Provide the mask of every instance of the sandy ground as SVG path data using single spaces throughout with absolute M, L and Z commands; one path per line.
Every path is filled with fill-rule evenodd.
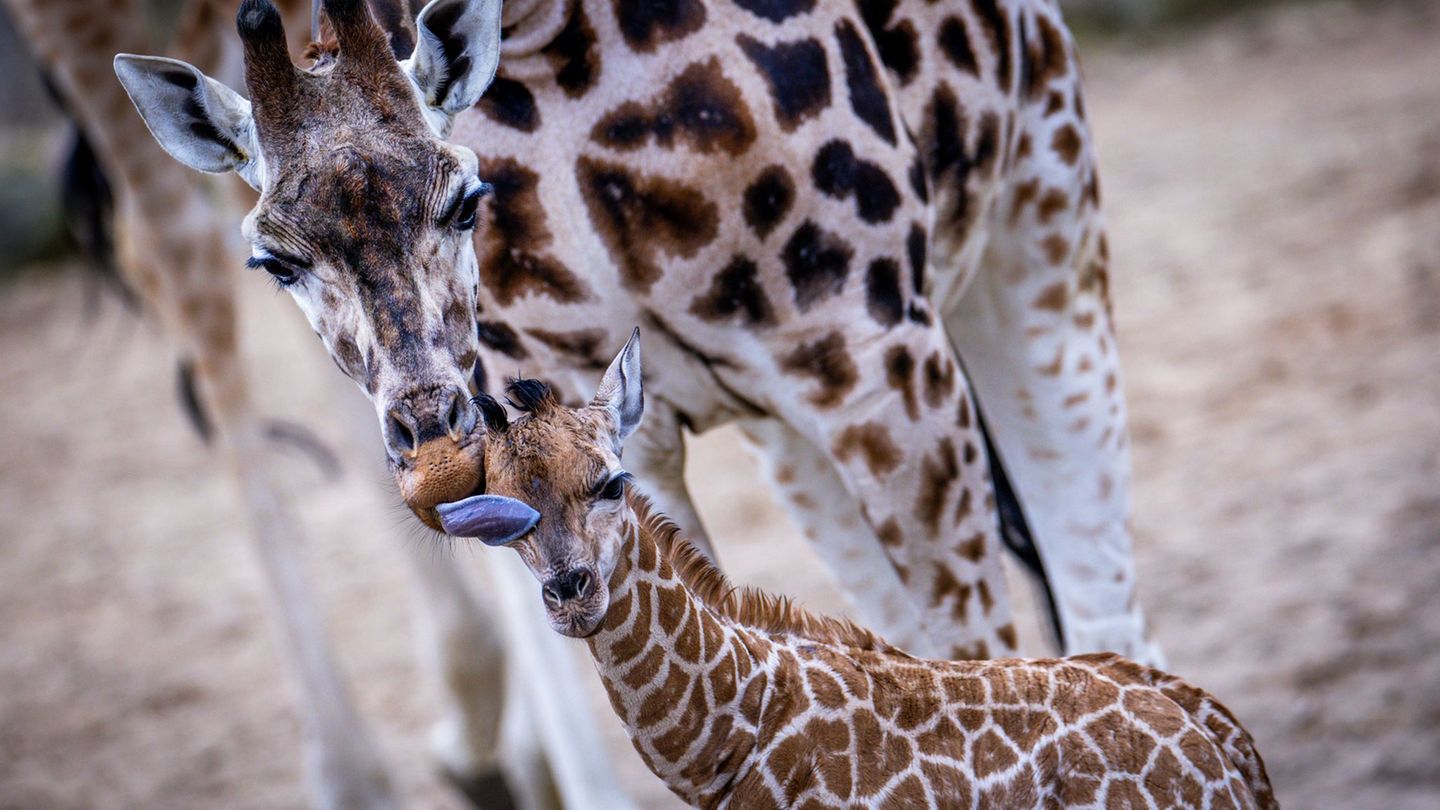
M 1367 18 L 1337 6 L 1298 8 L 1228 22 L 1197 36 L 1148 45 L 1104 44 L 1088 52 L 1089 100 L 1099 137 L 1117 261 L 1114 282 L 1134 418 L 1136 527 L 1143 596 L 1176 670 L 1221 695 L 1253 729 L 1283 801 L 1293 808 L 1435 808 L 1440 800 L 1440 242 L 1440 16 L 1419 3 Z M 262 584 L 227 479 L 180 421 L 167 352 L 152 330 L 109 308 L 87 313 L 77 274 L 34 273 L 0 292 L 0 793 L 0 808 L 274 808 L 303 806 L 297 715 Z M 306 549 L 348 677 L 412 807 L 459 807 L 434 775 L 423 744 L 437 696 L 412 656 L 406 556 L 423 552 L 361 447 L 349 441 L 344 478 L 327 483 L 298 456 L 277 456 L 274 470 L 292 494 L 308 540 Z M 832 586 L 754 480 L 732 434 L 720 431 L 695 443 L 697 491 L 736 579 L 785 588 L 822 607 L 839 607 Z M 267 411 L 304 420 L 337 447 L 354 438 L 358 396 L 331 368 L 289 304 L 249 277 L 244 280 L 251 357 Z M 620 769 L 651 807 L 672 804 L 639 765 L 606 716 Z

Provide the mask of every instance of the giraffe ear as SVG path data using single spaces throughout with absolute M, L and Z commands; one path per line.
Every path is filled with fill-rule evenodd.
M 418 89 L 426 108 L 427 119 L 440 135 L 446 135 L 453 116 L 475 104 L 493 80 L 500 59 L 501 19 L 501 0 L 431 0 L 416 18 L 417 42 L 413 55 L 401 64 Z
M 616 428 L 616 449 L 640 424 L 643 414 L 644 401 L 641 366 L 640 334 L 637 326 L 624 347 L 608 367 L 590 406 L 609 410 Z
M 196 170 L 212 173 L 236 172 L 255 189 L 260 190 L 263 166 L 249 101 L 223 84 L 208 77 L 188 63 L 168 58 L 120 54 L 114 58 L 114 68 L 121 83 L 157 141 L 176 160 Z

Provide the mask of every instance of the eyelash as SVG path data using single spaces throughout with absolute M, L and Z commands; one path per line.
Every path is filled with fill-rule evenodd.
M 602 500 L 618 500 L 623 496 L 626 486 L 631 478 L 631 474 L 622 472 L 610 478 L 600 489 L 597 495 L 597 499 Z
M 476 226 L 478 208 L 481 198 L 491 193 L 493 187 L 482 181 L 474 189 L 466 193 L 457 204 L 452 219 L 452 225 L 462 231 L 470 230 Z
M 253 256 L 245 262 L 248 269 L 263 269 L 269 274 L 270 278 L 278 287 L 285 288 L 293 285 L 300 280 L 301 271 L 272 256 Z

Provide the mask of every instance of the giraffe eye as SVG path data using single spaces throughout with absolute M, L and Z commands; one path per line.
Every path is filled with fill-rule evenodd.
M 476 225 L 478 208 L 481 198 L 491 191 L 491 185 L 481 182 L 479 185 L 464 195 L 454 213 L 452 223 L 455 228 L 462 231 L 468 231 Z
M 597 498 L 601 500 L 618 500 L 623 496 L 626 484 L 631 476 L 627 473 L 622 472 L 610 478 L 600 489 L 598 493 Z
M 300 272 L 297 268 L 274 257 L 266 255 L 252 257 L 247 261 L 246 266 L 252 269 L 262 269 L 269 273 L 273 281 L 281 287 L 287 287 L 295 283 L 300 278 Z

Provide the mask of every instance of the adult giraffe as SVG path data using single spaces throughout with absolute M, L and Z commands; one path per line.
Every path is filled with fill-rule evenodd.
M 652 418 L 628 460 L 667 511 L 700 535 L 680 477 L 682 427 L 701 430 L 738 418 L 771 454 L 776 481 L 825 554 L 891 565 L 841 565 L 840 578 L 880 629 L 912 650 L 961 657 L 1015 650 L 984 441 L 969 390 L 978 386 L 1035 528 L 1067 652 L 1106 648 L 1154 662 L 1135 599 L 1126 517 L 1127 441 L 1105 282 L 1107 254 L 1073 48 L 1053 4 L 1034 2 L 816 4 L 813 0 L 721 3 L 534 0 L 501 10 L 498 0 L 437 0 L 388 35 L 360 0 L 325 3 L 337 40 L 305 71 L 290 62 L 280 15 L 267 0 L 246 0 L 238 14 L 250 101 L 182 62 L 121 56 L 116 69 L 153 133 L 177 160 L 207 172 L 236 171 L 262 194 L 244 225 L 253 260 L 292 293 L 337 363 L 374 401 L 393 470 L 408 506 L 433 527 L 435 506 L 483 488 L 482 429 L 467 398 L 471 377 L 521 364 L 576 402 L 603 368 L 615 323 L 644 323 L 659 338 L 652 356 Z M 478 217 L 485 190 L 494 187 L 489 219 Z M 788 466 L 797 458 L 814 473 L 800 481 Z M 907 415 L 904 431 L 885 426 L 890 413 Z M 963 373 L 951 339 L 963 350 L 973 376 Z

